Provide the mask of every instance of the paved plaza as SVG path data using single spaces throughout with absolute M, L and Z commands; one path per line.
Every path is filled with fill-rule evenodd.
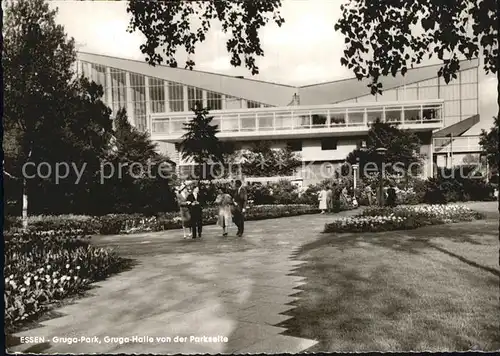
M 307 282 L 293 271 L 304 262 L 294 259 L 294 253 L 302 245 L 317 239 L 325 223 L 332 220 L 333 215 L 306 215 L 295 217 L 247 222 L 244 237 L 223 237 L 219 228 L 214 226 L 204 227 L 203 240 L 184 240 L 180 230 L 117 236 L 96 236 L 93 242 L 100 246 L 113 248 L 123 256 L 133 258 L 137 263 L 134 268 L 97 283 L 90 296 L 57 310 L 62 316 L 41 323 L 41 326 L 15 335 L 45 337 L 44 343 L 37 346 L 23 344 L 9 351 L 26 351 L 30 346 L 42 353 L 159 353 L 164 354 L 213 353 L 297 353 L 314 346 L 317 341 L 282 335 L 287 330 L 279 325 L 292 317 L 286 314 L 294 308 L 295 294 L 299 293 L 301 285 Z M 67 337 L 97 337 L 99 341 L 76 343 L 63 342 Z M 219 337 L 219 342 L 198 342 L 190 337 Z M 360 211 L 336 213 L 336 217 L 356 214 Z M 185 342 L 177 340 L 175 336 L 188 338 Z M 53 337 L 57 337 L 62 341 L 55 343 Z

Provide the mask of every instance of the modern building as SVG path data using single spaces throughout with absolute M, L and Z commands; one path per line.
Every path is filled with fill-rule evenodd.
M 359 82 L 356 78 L 297 87 L 219 74 L 161 66 L 151 66 L 144 62 L 87 53 L 78 53 L 77 70 L 104 87 L 104 101 L 116 112 L 121 107 L 126 107 L 131 123 L 139 129 L 150 132 L 151 138 L 159 143 L 160 149 L 182 167 L 191 163 L 182 161 L 176 148 L 183 134 L 183 124 L 193 117 L 192 109 L 197 101 L 210 108 L 210 113 L 220 130 L 219 139 L 233 141 L 237 148 L 247 148 L 259 140 L 271 141 L 274 147 L 288 146 L 300 153 L 305 165 L 297 173 L 308 184 L 320 179 L 319 169 L 324 176 L 325 162 L 328 170 L 333 171 L 366 137 L 370 123 L 377 119 L 398 124 L 402 128 L 414 131 L 422 141 L 421 151 L 426 157 L 425 175 L 433 176 L 433 162 L 440 166 L 460 163 L 464 156 L 479 153 L 479 136 L 463 136 L 479 119 L 479 60 L 463 61 L 457 79 L 448 85 L 436 75 L 440 66 L 429 66 L 411 69 L 403 76 L 382 78 L 383 95 L 371 96 L 366 80 Z

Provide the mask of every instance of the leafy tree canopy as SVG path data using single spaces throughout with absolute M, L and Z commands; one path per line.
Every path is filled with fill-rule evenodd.
M 499 137 L 498 139 L 499 131 L 499 120 L 498 116 L 494 118 L 494 126 L 487 132 L 483 129 L 481 133 L 480 144 L 482 148 L 484 154 L 491 168 L 496 172 L 498 172 L 498 166 L 500 158 L 499 151 Z
M 365 148 L 357 148 L 347 156 L 346 162 L 350 164 L 359 164 L 359 173 L 365 172 L 365 166 L 370 163 L 372 164 L 366 169 L 373 170 L 382 162 L 390 163 L 394 166 L 397 162 L 399 167 L 407 170 L 413 164 L 417 169 L 423 158 L 420 152 L 421 141 L 417 135 L 407 130 L 402 130 L 390 124 L 381 122 L 378 118 L 371 126 L 368 135 Z M 383 158 L 377 153 L 377 148 L 384 148 L 387 150 Z M 391 167 L 386 167 L 387 172 L 391 173 Z
M 167 157 L 162 155 L 157 152 L 157 144 L 150 140 L 149 133 L 140 131 L 130 124 L 125 109 L 122 108 L 118 111 L 114 120 L 115 130 L 114 128 L 113 151 L 112 149 L 113 155 L 123 161 L 132 162 L 137 162 L 144 164 L 149 161 L 157 161 L 169 159 Z
M 279 12 L 281 5 L 281 0 L 230 1 L 222 0 L 196 1 L 183 1 L 179 0 L 157 1 L 129 0 L 127 11 L 132 15 L 129 28 L 130 33 L 139 30 L 146 38 L 146 43 L 140 46 L 141 51 L 147 56 L 146 61 L 152 65 L 160 64 L 164 62 L 172 67 L 177 67 L 175 56 L 179 48 L 184 48 L 188 55 L 195 53 L 196 45 L 204 41 L 213 23 L 218 20 L 221 24 L 222 32 L 231 35 L 226 43 L 227 50 L 231 57 L 230 63 L 234 66 L 240 66 L 242 62 L 242 55 L 246 66 L 253 74 L 259 74 L 259 69 L 256 63 L 256 57 L 264 55 L 259 36 L 259 31 L 262 27 L 266 26 L 271 18 L 279 27 L 285 22 Z M 185 67 L 192 69 L 195 64 L 194 60 L 188 59 Z M 199 22 L 197 27 L 194 22 Z
M 341 6 L 342 15 L 334 27 L 345 36 L 345 49 L 341 64 L 351 69 L 359 80 L 365 77 L 372 79 L 371 88 L 372 94 L 381 93 L 382 86 L 379 82 L 380 76 L 395 75 L 400 69 L 403 76 L 408 69 L 422 62 L 427 57 L 437 56 L 444 64 L 438 73 L 448 82 L 457 77 L 460 56 L 470 59 L 477 58 L 481 54 L 484 59 L 483 65 L 486 72 L 498 74 L 498 0 L 403 0 L 399 1 L 387 0 L 349 0 L 347 4 Z

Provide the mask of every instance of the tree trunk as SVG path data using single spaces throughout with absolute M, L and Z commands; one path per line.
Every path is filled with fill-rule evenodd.
M 23 198 L 22 209 L 22 226 L 25 231 L 28 227 L 28 185 L 27 178 L 26 178 L 23 173 L 22 180 L 23 178 L 22 200 Z M 25 164 L 27 164 L 30 160 L 32 152 L 32 148 L 30 146 Z
M 497 68 L 497 102 L 499 110 L 498 111 L 497 116 L 497 120 L 500 120 L 500 68 Z M 497 161 L 497 173 L 496 171 L 497 177 L 500 173 L 500 171 L 498 168 L 499 166 Z M 500 195 L 499 193 L 497 198 L 500 203 Z M 498 210 L 500 211 L 500 206 L 499 204 Z M 500 130 L 499 133 L 500 135 Z
M 26 230 L 28 226 L 28 199 L 27 182 L 27 178 L 23 176 L 23 180 L 22 199 L 22 225 L 24 230 Z

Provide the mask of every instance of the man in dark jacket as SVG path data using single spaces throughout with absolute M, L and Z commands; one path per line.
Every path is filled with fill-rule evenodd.
M 191 225 L 192 237 L 194 240 L 197 236 L 202 237 L 202 228 L 203 224 L 202 217 L 202 208 L 203 200 L 201 196 L 199 187 L 195 187 L 191 193 L 187 196 L 186 200 L 190 203 Z
M 247 194 L 246 190 L 242 185 L 241 180 L 235 180 L 235 190 L 233 196 L 235 207 L 233 214 L 233 220 L 237 228 L 237 236 L 240 237 L 244 234 L 244 215 L 246 211 L 247 201 Z

